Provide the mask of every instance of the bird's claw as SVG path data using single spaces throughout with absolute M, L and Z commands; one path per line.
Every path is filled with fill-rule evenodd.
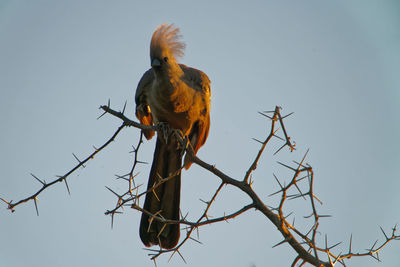
M 168 136 L 170 135 L 171 131 L 171 129 L 168 123 L 166 122 L 158 122 L 156 126 L 157 127 L 157 131 L 161 132 L 164 139 L 167 144 L 168 142 Z
M 189 143 L 188 137 L 183 135 L 182 131 L 178 129 L 172 129 L 172 133 L 175 135 L 177 142 L 177 150 L 181 150 L 182 157 L 184 154 Z
M 182 147 L 181 154 L 182 158 L 183 156 L 186 151 L 186 150 L 190 143 L 188 138 L 186 135 L 184 139 L 183 138 Z
M 189 140 L 187 136 L 184 136 L 181 130 L 177 129 L 172 129 L 167 122 L 159 122 L 156 124 L 157 130 L 161 135 L 162 133 L 163 138 L 168 145 L 168 138 L 174 136 L 177 144 L 177 150 L 181 150 L 182 156 L 186 150 L 189 144 Z

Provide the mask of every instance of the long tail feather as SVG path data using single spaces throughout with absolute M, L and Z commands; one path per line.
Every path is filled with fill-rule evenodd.
M 160 214 L 164 219 L 179 221 L 180 191 L 180 172 L 177 171 L 181 168 L 182 160 L 181 150 L 178 147 L 176 141 L 170 136 L 167 144 L 158 136 L 148 183 L 148 190 L 153 187 L 163 179 L 168 178 L 173 174 L 175 175 L 152 191 L 146 194 L 144 206 L 145 210 L 153 214 Z M 142 213 L 140 228 L 140 236 L 143 242 L 146 246 L 157 245 L 167 249 L 175 247 L 179 240 L 180 232 L 180 228 L 179 224 L 166 224 L 155 219 L 151 220 L 151 217 L 144 213 Z

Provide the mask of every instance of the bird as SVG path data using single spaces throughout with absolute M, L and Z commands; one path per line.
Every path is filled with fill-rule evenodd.
M 187 155 L 183 158 L 185 151 L 185 147 L 179 143 L 174 131 L 178 131 L 192 147 L 195 154 L 206 141 L 208 136 L 210 125 L 210 113 L 211 97 L 210 80 L 205 73 L 197 69 L 178 63 L 178 59 L 183 57 L 185 46 L 179 29 L 173 24 L 164 23 L 157 27 L 151 38 L 150 47 L 150 58 L 151 68 L 144 73 L 137 86 L 135 97 L 136 109 L 135 114 L 141 124 L 163 126 L 164 134 L 157 134 L 153 160 L 149 176 L 147 190 L 141 218 L 139 233 L 141 240 L 146 247 L 157 245 L 164 249 L 172 249 L 178 244 L 180 236 L 180 216 L 181 172 L 182 168 L 189 169 L 192 163 Z M 152 130 L 141 130 L 147 140 L 151 139 L 156 133 Z M 154 219 L 155 215 L 175 223 L 167 223 Z M 155 185 L 165 178 L 169 179 L 152 190 Z

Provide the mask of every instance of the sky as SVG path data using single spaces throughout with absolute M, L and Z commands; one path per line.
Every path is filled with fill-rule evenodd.
M 309 148 L 306 160 L 313 168 L 315 175 L 314 191 L 324 204 L 318 206 L 318 212 L 333 215 L 320 221 L 320 241 L 327 235 L 331 244 L 343 241 L 336 251 L 347 252 L 350 234 L 353 238 L 352 249 L 362 252 L 377 240 L 384 240 L 379 226 L 387 231 L 400 222 L 399 204 L 400 122 L 400 4 L 396 1 L 316 1 L 136 1 L 2 1 L 0 5 L 0 119 L 1 124 L 0 139 L 0 198 L 17 201 L 34 193 L 41 186 L 29 173 L 49 182 L 71 169 L 76 163 L 72 153 L 82 159 L 110 138 L 120 124 L 117 118 L 108 115 L 96 120 L 101 113 L 98 108 L 110 99 L 111 107 L 120 111 L 127 100 L 126 115 L 134 119 L 134 94 L 139 79 L 150 66 L 149 46 L 152 33 L 161 22 L 173 23 L 180 28 L 187 48 L 181 63 L 200 69 L 210 77 L 212 94 L 210 135 L 197 156 L 237 179 L 241 179 L 258 151 L 260 145 L 251 138 L 264 139 L 269 131 L 269 122 L 257 113 L 281 105 L 283 114 L 295 113 L 286 119 L 286 129 L 296 144 L 296 151 L 291 153 L 286 149 L 273 156 L 280 143 L 276 140 L 266 150 L 253 176 L 255 190 L 268 206 L 276 204 L 277 198 L 267 196 L 279 189 L 273 174 L 283 182 L 289 181 L 291 173 L 276 162 L 295 164 Z M 105 186 L 119 192 L 126 190 L 126 184 L 114 177 L 129 172 L 133 160 L 131 150 L 138 140 L 139 130 L 131 128 L 124 130 L 112 144 L 68 179 L 71 196 L 62 184 L 52 186 L 38 197 L 39 217 L 32 202 L 19 206 L 13 214 L 0 203 L 0 267 L 47 266 L 154 266 L 138 236 L 140 213 L 128 208 L 115 218 L 112 230 L 110 218 L 103 213 L 115 206 L 116 198 Z M 181 250 L 187 264 L 178 256 L 161 256 L 156 266 L 289 266 L 296 255 L 288 245 L 271 248 L 283 238 L 270 221 L 256 211 L 252 210 L 230 221 L 203 227 L 199 232 L 200 244 L 188 241 Z M 219 179 L 196 165 L 182 173 L 182 212 L 194 221 L 206 206 L 198 199 L 209 200 L 219 184 Z M 239 209 L 250 201 L 241 191 L 228 186 L 223 189 L 210 213 L 216 217 Z M 380 254 L 381 264 L 370 258 L 352 258 L 349 266 L 400 266 L 400 241 L 389 244 Z M 300 228 L 310 222 L 302 217 L 311 212 L 307 201 L 290 202 L 286 212 L 294 211 Z M 142 145 L 139 158 L 151 163 L 154 146 L 153 140 Z M 136 183 L 146 185 L 150 165 L 141 165 Z

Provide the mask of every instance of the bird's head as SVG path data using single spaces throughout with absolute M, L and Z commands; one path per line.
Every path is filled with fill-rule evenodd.
M 181 37 L 179 33 L 179 28 L 177 28 L 172 24 L 169 25 L 165 23 L 157 27 L 157 28 L 153 34 L 151 41 L 150 50 L 151 66 L 156 72 L 160 70 L 167 70 L 175 67 L 179 67 L 176 58 L 182 57 L 184 54 L 185 44 L 180 41 Z

